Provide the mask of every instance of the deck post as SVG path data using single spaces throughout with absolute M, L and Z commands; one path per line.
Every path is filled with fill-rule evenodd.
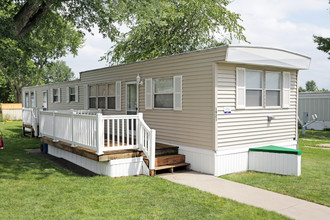
M 138 119 L 137 117 L 136 126 L 136 140 L 137 148 L 141 150 L 142 150 L 141 145 L 141 129 L 140 122 L 143 118 L 143 113 L 137 113 Z
M 104 143 L 104 124 L 101 122 L 103 122 L 102 113 L 97 113 L 96 116 L 96 141 L 97 155 L 101 155 L 105 153 L 103 153 Z
M 71 116 L 71 125 L 72 139 L 72 143 L 71 147 L 76 147 L 74 140 L 74 117 L 76 113 L 77 112 L 72 111 Z
M 55 117 L 55 113 L 58 111 L 53 111 L 53 116 L 52 120 L 53 126 L 53 142 L 58 142 L 58 140 L 56 138 L 56 129 L 55 131 L 56 127 L 56 125 L 55 124 L 56 122 Z
M 155 152 L 156 134 L 156 130 L 152 129 L 151 130 L 151 139 L 150 154 L 150 164 L 149 168 L 150 170 L 154 170 L 155 168 Z

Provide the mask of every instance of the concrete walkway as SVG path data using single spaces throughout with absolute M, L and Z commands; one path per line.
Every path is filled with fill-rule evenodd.
M 243 203 L 279 213 L 295 219 L 311 219 L 313 220 L 330 219 L 330 208 L 326 206 L 321 205 L 281 194 L 272 192 L 258 188 L 238 183 L 208 175 L 190 171 L 186 172 L 177 172 L 173 174 L 167 173 L 156 175 L 167 180 L 199 189 L 221 197 L 228 198 Z

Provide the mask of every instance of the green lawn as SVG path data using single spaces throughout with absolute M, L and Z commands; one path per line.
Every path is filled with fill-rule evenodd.
M 25 148 L 38 148 L 40 143 L 37 139 L 24 138 L 20 136 L 21 128 L 21 122 L 5 123 L 0 123 L 0 129 L 4 130 L 5 144 L 6 150 L 0 150 L 0 213 L 1 219 L 91 219 L 138 219 L 213 219 L 217 218 L 230 219 L 286 219 L 285 217 L 273 212 L 269 212 L 261 209 L 242 204 L 185 186 L 173 183 L 157 177 L 140 176 L 136 177 L 112 178 L 103 176 L 87 177 L 81 177 L 58 166 L 46 159 L 24 151 Z
M 330 131 L 312 131 L 308 130 L 305 135 L 300 135 L 299 143 L 299 147 L 302 151 L 302 174 L 300 177 L 294 176 L 286 176 L 271 174 L 260 173 L 251 171 L 227 175 L 221 177 L 226 179 L 258 187 L 280 193 L 292 196 L 313 202 L 325 205 L 330 206 L 330 149 L 322 149 L 317 145 L 324 143 L 330 143 Z M 309 148 L 314 147 L 316 148 Z

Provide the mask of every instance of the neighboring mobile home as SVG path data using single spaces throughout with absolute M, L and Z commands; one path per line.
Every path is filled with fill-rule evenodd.
M 310 58 L 296 53 L 274 48 L 247 46 L 223 46 L 214 48 L 138 62 L 81 72 L 80 79 L 75 81 L 23 88 L 24 107 L 44 107 L 48 110 L 91 109 L 101 109 L 104 115 L 133 115 L 137 113 L 143 113 L 144 120 L 150 128 L 156 130 L 156 142 L 179 146 L 179 152 L 184 155 L 192 170 L 198 171 L 215 175 L 219 175 L 248 170 L 248 149 L 252 148 L 273 145 L 295 149 L 297 145 L 297 135 L 298 131 L 297 122 L 298 92 L 297 88 L 298 70 L 309 69 Z
M 299 93 L 299 108 L 298 106 L 300 120 L 303 120 L 303 113 L 306 112 L 308 113 L 308 121 L 312 121 L 312 115 L 316 114 L 318 118 L 317 117 L 317 121 L 307 126 L 307 129 L 320 130 L 329 129 L 330 127 L 330 94 L 329 90 L 324 92 L 303 92 Z

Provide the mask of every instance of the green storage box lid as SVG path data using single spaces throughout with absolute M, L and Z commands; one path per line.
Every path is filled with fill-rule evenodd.
M 272 152 L 276 153 L 291 154 L 302 155 L 302 151 L 300 150 L 293 149 L 281 147 L 271 145 L 267 146 L 254 148 L 250 148 L 249 151 L 253 151 L 266 152 Z

